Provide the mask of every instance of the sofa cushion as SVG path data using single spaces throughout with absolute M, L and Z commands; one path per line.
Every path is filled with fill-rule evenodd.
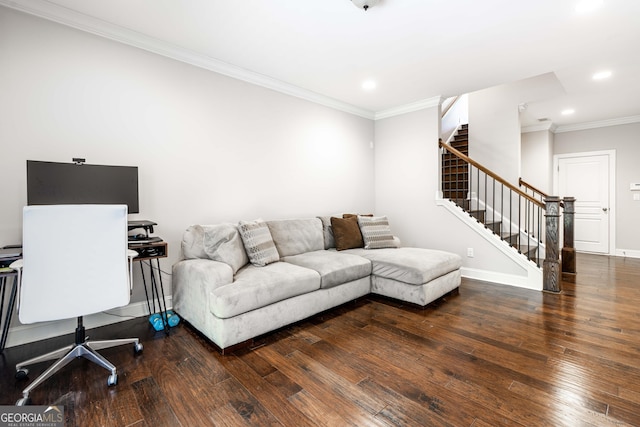
M 250 221 L 252 222 L 241 221 L 238 227 L 244 246 L 250 262 L 256 266 L 264 266 L 274 262 L 279 261 L 280 257 L 274 243 L 269 229 L 266 223 L 258 221 Z
M 324 239 L 324 249 L 328 249 L 335 248 L 335 241 L 333 231 L 331 224 L 331 216 L 321 216 L 317 218 L 319 218 L 322 223 Z
M 379 249 L 374 251 L 363 249 L 352 249 L 347 253 L 359 255 L 372 261 L 372 274 L 377 276 L 415 285 L 421 285 L 450 272 L 459 269 L 462 265 L 462 260 L 459 255 L 443 251 L 428 249 L 404 247 L 406 248 L 395 248 Z
M 183 235 L 182 244 L 182 254 L 184 259 L 209 259 L 226 263 L 232 267 L 234 274 L 238 269 L 247 264 L 248 260 L 243 243 L 236 226 L 230 223 L 224 223 L 213 225 L 193 225 L 187 228 Z
M 363 238 L 364 246 L 365 249 L 396 248 L 397 244 L 391 231 L 388 220 L 386 216 L 373 217 L 359 216 L 358 221 Z
M 292 256 L 284 257 L 283 261 L 311 269 L 319 273 L 321 278 L 321 288 L 328 288 L 365 277 L 371 275 L 371 261 L 355 255 L 344 253 L 339 253 L 335 251 L 319 250 L 320 251 L 310 252 Z
M 266 221 L 276 247 L 281 257 L 289 256 L 324 249 L 324 240 L 321 220 L 318 218 L 306 218 L 302 219 L 291 219 Z
M 186 229 L 183 235 L 181 244 L 182 252 L 183 259 L 207 259 L 208 257 L 204 250 L 204 233 L 203 226 L 199 225 L 192 225 Z
M 331 221 L 335 242 L 336 248 L 338 251 L 356 248 L 362 248 L 364 245 L 357 219 L 357 216 L 353 216 L 346 218 L 331 217 Z
M 263 267 L 257 267 L 250 264 L 239 270 L 233 283 L 214 289 L 210 294 L 210 310 L 217 318 L 229 318 L 253 310 L 299 295 L 314 291 L 320 288 L 320 275 L 315 271 L 284 262 L 276 262 Z
M 213 226 L 203 226 L 204 236 L 203 243 L 204 251 L 210 259 L 226 263 L 232 267 L 234 274 L 242 267 L 248 263 L 248 258 L 241 237 L 237 228 L 234 224 L 225 223 Z

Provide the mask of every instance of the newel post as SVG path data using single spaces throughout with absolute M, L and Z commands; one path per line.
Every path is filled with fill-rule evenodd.
M 556 196 L 550 196 L 545 198 L 546 208 L 546 236 L 545 259 L 543 263 L 543 290 L 557 293 L 561 291 L 560 284 L 559 242 L 559 228 L 560 206 L 560 198 Z
M 565 197 L 563 200 L 564 209 L 563 216 L 563 237 L 562 260 L 562 272 L 576 274 L 576 261 L 574 243 L 574 229 L 575 197 Z

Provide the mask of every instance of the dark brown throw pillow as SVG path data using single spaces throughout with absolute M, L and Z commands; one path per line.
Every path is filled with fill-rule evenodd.
M 358 217 L 358 216 L 373 217 L 373 214 L 353 214 L 345 213 L 344 215 L 343 213 L 343 218 Z
M 333 230 L 336 247 L 337 251 L 348 249 L 365 247 L 357 219 L 357 216 L 353 216 L 348 218 L 341 218 L 331 217 L 331 223 Z

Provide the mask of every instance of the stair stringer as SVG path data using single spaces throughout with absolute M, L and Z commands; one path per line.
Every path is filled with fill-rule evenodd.
M 489 230 L 482 224 L 472 217 L 459 206 L 447 199 L 437 198 L 436 205 L 445 209 L 470 229 L 479 235 L 517 265 L 521 267 L 527 274 L 523 276 L 465 267 L 460 268 L 463 277 L 535 290 L 543 291 L 543 271 L 533 262 L 528 260 L 506 242 Z
M 518 231 L 519 241 L 523 243 L 526 242 L 531 243 L 531 245 L 537 247 L 538 243 L 540 252 L 535 256 L 543 261 L 546 256 L 546 245 L 533 235 L 529 235 L 527 231 L 523 230 Z M 471 193 L 471 196 L 468 200 L 470 209 L 474 209 L 485 210 L 485 219 L 494 219 L 494 209 L 490 206 L 485 204 L 485 202 L 479 199 L 475 193 Z M 504 217 L 497 209 L 495 212 L 495 219 L 501 221 L 506 224 L 505 227 L 510 227 L 511 230 L 518 230 L 517 224 L 509 219 L 506 215 Z M 452 202 L 457 208 L 458 206 Z

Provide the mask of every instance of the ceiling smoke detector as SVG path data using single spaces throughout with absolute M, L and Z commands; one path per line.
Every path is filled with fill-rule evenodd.
M 378 0 L 352 0 L 352 3 L 359 8 L 363 9 L 366 11 L 371 7 L 375 6 L 378 2 Z

